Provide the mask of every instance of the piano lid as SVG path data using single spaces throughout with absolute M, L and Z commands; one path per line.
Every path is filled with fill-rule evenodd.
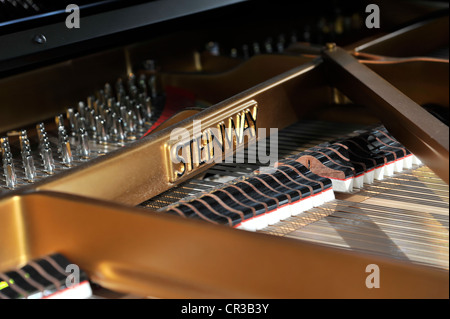
M 89 1 L 90 0 L 68 1 L 26 0 L 0 0 L 0 73 L 49 59 L 48 51 L 70 46 L 65 55 L 69 53 L 74 54 L 78 49 L 72 45 L 87 41 L 159 23 L 246 1 L 247 0 L 218 0 L 214 1 L 202 0 L 179 1 L 175 0 L 152 0 L 148 1 L 138 0 L 129 1 L 119 0 Z M 78 6 L 80 19 L 79 28 L 68 28 L 65 21 L 73 11 L 66 12 L 66 6 L 73 2 Z

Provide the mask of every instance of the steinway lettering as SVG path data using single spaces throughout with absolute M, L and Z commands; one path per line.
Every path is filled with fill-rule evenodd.
M 257 140 L 257 113 L 258 109 L 255 100 L 243 105 L 244 107 L 233 115 L 220 120 L 216 124 L 203 129 L 200 121 L 193 121 L 193 127 L 192 134 L 186 129 L 178 128 L 173 131 L 169 142 L 166 147 L 170 160 L 168 164 L 169 168 L 169 174 L 171 182 L 181 178 L 193 172 L 205 164 L 222 162 L 222 160 L 230 156 L 236 151 L 243 148 L 246 144 Z

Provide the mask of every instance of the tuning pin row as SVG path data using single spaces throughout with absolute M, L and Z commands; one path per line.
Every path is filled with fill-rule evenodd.
M 117 141 L 121 143 L 125 138 L 131 140 L 137 137 L 138 132 L 143 131 L 146 122 L 151 120 L 152 114 L 152 98 L 157 96 L 156 79 L 155 73 L 156 69 L 153 59 L 145 62 L 145 68 L 150 74 L 149 76 L 143 75 L 136 77 L 133 73 L 129 74 L 126 80 L 118 79 L 115 84 L 115 88 L 116 94 L 114 94 L 112 86 L 108 83 L 105 84 L 104 89 L 97 91 L 94 95 L 87 97 L 87 103 L 79 102 L 77 108 L 68 108 L 66 114 L 69 125 L 69 130 L 70 134 L 78 139 L 79 131 L 80 127 L 83 127 L 90 137 L 96 141 L 103 144 Z M 57 118 L 57 127 L 61 126 L 59 122 L 63 123 L 62 118 Z M 121 118 L 121 122 L 117 121 Z
M 247 59 L 252 56 L 262 54 L 283 53 L 288 45 L 298 42 L 297 35 L 296 31 L 292 31 L 288 37 L 283 33 L 279 34 L 274 40 L 272 37 L 268 37 L 262 42 L 255 41 L 248 44 L 247 43 L 243 44 L 239 47 L 232 47 L 229 52 L 231 57 L 234 58 L 242 57 L 243 59 Z M 219 51 L 215 50 L 221 46 L 217 43 L 213 42 L 209 42 L 206 46 L 206 50 L 212 54 Z
M 76 144 L 76 152 L 79 157 L 86 159 L 90 157 L 90 149 L 89 144 L 91 136 L 99 143 L 117 142 L 122 143 L 136 138 L 139 131 L 144 129 L 145 123 L 152 115 L 152 98 L 146 94 L 148 90 L 145 82 L 146 78 L 141 76 L 138 80 L 134 75 L 129 75 L 127 82 L 127 88 L 131 95 L 119 94 L 120 101 L 116 100 L 111 85 L 106 84 L 103 90 L 98 91 L 95 96 L 89 96 L 86 103 L 80 101 L 76 108 L 68 108 L 65 115 L 61 114 L 54 116 L 58 134 L 57 149 L 63 164 L 69 167 L 73 165 L 74 156 L 70 139 L 68 134 L 72 135 Z M 55 173 L 55 164 L 49 139 L 43 123 L 36 124 L 36 130 L 39 143 L 38 150 L 42 160 L 43 171 L 49 174 Z M 22 131 L 19 136 L 20 148 L 24 170 L 25 179 L 30 182 L 34 182 L 37 174 L 29 140 L 26 131 Z M 6 187 L 13 188 L 18 184 L 12 155 L 7 137 L 1 139 L 2 156 Z M 123 82 L 119 81 L 116 85 L 119 91 L 125 91 Z
M 87 159 L 91 157 L 90 143 L 92 139 L 99 144 L 114 143 L 124 143 L 137 138 L 139 134 L 144 132 L 146 123 L 152 119 L 153 100 L 158 94 L 156 84 L 156 69 L 154 61 L 150 60 L 146 62 L 148 74 L 137 77 L 133 74 L 129 74 L 125 80 L 119 79 L 113 86 L 107 82 L 104 87 L 87 98 L 86 102 L 81 101 L 74 107 L 68 108 L 64 114 L 58 114 L 55 118 L 57 130 L 57 151 L 63 165 L 70 167 L 74 165 L 74 158 Z M 56 169 L 50 141 L 44 123 L 37 123 L 36 128 L 38 143 L 38 152 L 42 161 L 40 166 L 46 174 L 53 174 Z M 35 181 L 38 175 L 31 149 L 30 142 L 26 129 L 19 134 L 20 149 L 24 170 L 24 179 L 30 183 Z M 15 188 L 18 183 L 8 137 L 0 138 L 3 167 L 6 187 Z
M 80 101 L 75 108 L 68 108 L 65 115 L 59 114 L 55 118 L 58 134 L 57 148 L 64 165 L 73 166 L 73 156 L 70 142 L 75 143 L 75 152 L 81 158 L 86 159 L 90 157 L 90 141 L 94 141 L 99 144 L 120 143 L 136 139 L 140 133 L 144 133 L 146 123 L 152 119 L 152 100 L 157 94 L 155 73 L 156 69 L 154 61 L 148 60 L 146 64 L 146 69 L 150 75 L 141 75 L 137 78 L 133 73 L 129 74 L 125 80 L 118 79 L 114 85 L 106 83 L 104 87 L 88 97 L 86 102 Z M 46 135 L 45 129 L 42 123 L 37 125 L 40 153 L 48 174 L 54 171 L 54 165 L 47 159 L 52 158 L 50 144 L 44 142 Z M 73 138 L 69 141 L 69 134 Z

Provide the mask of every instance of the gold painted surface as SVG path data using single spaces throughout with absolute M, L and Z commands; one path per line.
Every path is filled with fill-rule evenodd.
M 436 104 L 448 108 L 449 106 L 449 62 L 444 60 L 440 61 L 430 61 L 418 59 L 401 59 L 392 61 L 361 61 L 365 64 L 372 70 L 378 74 L 418 104 L 423 105 L 431 103 Z
M 12 249 L 0 251 L 0 271 L 19 266 L 26 261 L 49 253 L 60 252 L 87 272 L 91 279 L 106 288 L 133 295 L 166 298 L 448 298 L 448 272 L 433 268 L 388 259 L 381 256 L 327 247 L 311 243 L 236 230 L 226 227 L 159 214 L 61 194 L 42 193 L 4 199 L 0 203 L 0 222 L 10 233 L 0 232 L 2 247 L 14 247 L 11 235 L 22 236 L 26 250 Z M 381 289 L 366 289 L 366 265 L 375 263 L 381 268 Z M 17 224 L 14 214 L 19 214 L 24 222 Z M 18 201 L 20 206 L 11 206 L 12 201 Z
M 148 296 L 182 298 L 230 297 L 273 298 L 448 298 L 448 272 L 366 253 L 349 251 L 305 242 L 266 236 L 141 211 L 78 197 L 50 194 L 45 193 L 3 198 L 0 203 L 0 222 L 4 227 L 0 235 L 0 271 L 15 267 L 33 258 L 58 251 L 80 265 L 97 282 L 111 289 Z M 326 79 L 309 57 L 258 56 L 245 62 L 198 55 L 191 47 L 164 61 L 165 69 L 161 76 L 164 83 L 189 89 L 204 99 L 218 104 L 210 109 L 173 125 L 190 128 L 192 119 L 213 120 L 219 111 L 233 112 L 235 107 L 254 99 L 259 104 L 259 126 L 282 128 L 299 119 L 309 110 L 329 103 L 331 96 Z M 8 98 L 2 100 L 9 109 L 21 109 L 24 116 L 5 112 L 0 125 L 1 131 L 43 119 L 67 107 L 125 71 L 125 54 L 133 63 L 149 56 L 148 45 L 99 55 L 92 59 L 70 61 L 47 69 L 0 80 L 0 97 L 7 94 Z M 127 149 L 94 161 L 83 167 L 37 185 L 37 189 L 59 191 L 134 205 L 173 186 L 166 173 L 164 146 L 168 142 L 169 127 Z M 435 101 L 448 105 L 448 92 L 444 87 L 448 64 L 412 63 L 395 65 L 369 65 L 372 69 L 397 85 L 416 102 L 427 101 L 428 93 L 418 90 L 417 83 L 407 80 L 410 68 L 418 76 L 434 69 L 425 86 Z M 377 263 L 383 271 L 383 289 L 367 289 L 364 284 L 366 276 L 364 269 L 368 263 Z M 22 94 L 23 88 L 32 85 L 37 90 L 31 95 Z M 69 78 L 83 85 L 74 92 Z M 322 218 L 321 212 L 309 216 L 313 221 Z M 92 72 L 102 76 L 86 79 L 85 75 Z M 218 74 L 194 74 L 199 71 L 222 73 Z M 187 71 L 193 74 L 182 74 L 169 71 Z M 383 44 L 383 51 L 390 46 L 388 41 Z M 306 67 L 296 67 L 306 62 Z M 357 197 L 360 203 L 365 198 Z
M 61 174 L 56 178 L 51 177 L 40 183 L 35 184 L 35 188 L 39 190 L 49 190 L 114 201 L 131 205 L 136 205 L 174 186 L 167 173 L 167 163 L 165 145 L 170 139 L 171 129 L 175 127 L 184 128 L 192 132 L 194 120 L 201 120 L 203 126 L 208 127 L 215 122 L 218 114 L 233 115 L 236 107 L 253 100 L 258 104 L 258 128 L 276 128 L 280 129 L 296 121 L 312 109 L 328 104 L 329 90 L 320 72 L 320 60 L 302 65 L 242 92 L 174 125 L 156 133 L 148 136 L 128 147 L 95 159 L 86 164 L 72 169 Z M 198 169 L 198 174 L 214 164 L 210 163 Z M 227 81 L 231 81 L 238 74 L 231 73 Z M 177 183 L 182 182 L 186 177 L 177 179 Z
M 23 212 L 20 197 L 15 196 L 1 202 L 0 207 L 0 219 L 3 226 L 0 235 L 0 261 L 2 269 L 14 268 L 18 264 L 22 264 L 27 260 L 28 254 L 28 244 L 27 246 L 28 239 L 26 231 L 26 221 Z

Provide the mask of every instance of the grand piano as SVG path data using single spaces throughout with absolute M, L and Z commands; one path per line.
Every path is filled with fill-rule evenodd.
M 304 3 L 230 0 L 78 1 L 76 9 L 66 10 L 71 1 L 0 0 L 0 117 L 2 172 L 0 180 L 0 299 L 65 297 L 76 298 L 448 298 L 449 152 L 448 108 L 449 104 L 448 2 L 440 1 L 319 1 Z M 69 27 L 75 20 L 79 15 L 78 27 Z

